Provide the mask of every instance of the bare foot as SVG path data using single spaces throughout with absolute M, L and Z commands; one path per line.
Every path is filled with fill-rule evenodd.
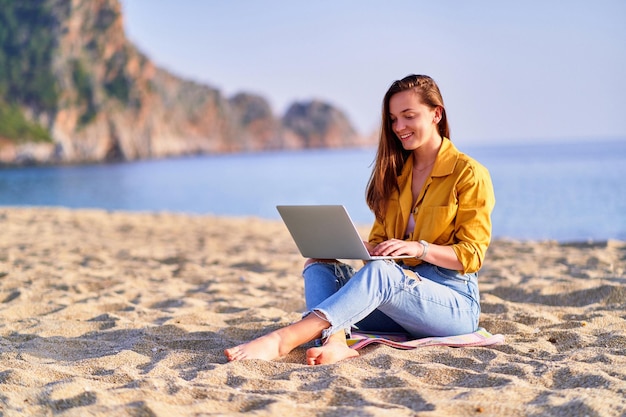
M 272 360 L 277 359 L 282 356 L 280 350 L 281 338 L 279 334 L 275 332 L 273 332 L 266 335 L 262 336 L 247 343 L 239 345 L 224 351 L 226 356 L 229 361 L 248 359 L 253 359 Z
M 327 343 L 320 347 L 309 348 L 306 353 L 307 364 L 311 365 L 330 364 L 338 362 L 342 360 L 359 356 L 358 352 L 348 347 L 344 341 L 335 341 L 329 340 Z
M 315 338 L 320 336 L 323 329 L 329 327 L 329 323 L 315 314 L 310 314 L 301 320 L 288 326 L 279 329 L 244 344 L 239 345 L 224 351 L 226 356 L 229 361 L 248 359 L 274 360 L 286 355 L 292 350 L 298 346 Z

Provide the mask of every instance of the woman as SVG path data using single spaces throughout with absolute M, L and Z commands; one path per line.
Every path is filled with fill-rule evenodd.
M 228 360 L 255 359 L 275 360 L 302 344 L 321 337 L 324 345 L 308 349 L 306 355 L 308 365 L 326 364 L 357 356 L 358 352 L 348 347 L 346 337 L 352 327 L 365 331 L 405 332 L 413 337 L 446 336 L 468 333 L 477 330 L 480 311 L 477 272 L 481 268 L 491 237 L 491 214 L 495 200 L 489 172 L 481 165 L 458 151 L 450 141 L 447 117 L 439 89 L 431 77 L 420 75 L 411 75 L 393 83 L 384 97 L 380 140 L 374 168 L 367 189 L 367 202 L 376 217 L 366 246 L 372 255 L 409 255 L 415 257 L 398 261 L 380 260 L 368 262 L 357 272 L 347 265 L 335 260 L 308 259 L 304 271 L 306 304 L 310 312 L 302 320 L 247 343 L 225 350 Z

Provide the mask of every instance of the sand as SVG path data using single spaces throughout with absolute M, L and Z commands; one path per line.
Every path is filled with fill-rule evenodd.
M 615 241 L 591 243 L 522 242 L 503 240 L 494 241 L 479 279 L 482 295 L 481 326 L 507 337 L 504 346 L 463 348 L 431 347 L 406 351 L 375 344 L 362 349 L 360 357 L 333 365 L 305 366 L 304 347 L 273 363 L 258 360 L 227 363 L 222 350 L 297 320 L 304 309 L 300 272 L 303 259 L 280 221 L 157 213 L 128 213 L 48 208 L 0 208 L 0 415 L 5 416 L 318 416 L 626 416 L 626 243 Z

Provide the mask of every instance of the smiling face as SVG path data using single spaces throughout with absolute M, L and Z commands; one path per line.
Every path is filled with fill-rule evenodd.
M 419 148 L 433 140 L 439 140 L 441 137 L 438 131 L 437 124 L 441 118 L 441 107 L 432 108 L 424 104 L 421 99 L 420 95 L 412 90 L 405 90 L 392 95 L 389 101 L 389 119 L 391 124 L 391 128 L 401 143 L 405 150 L 414 150 Z

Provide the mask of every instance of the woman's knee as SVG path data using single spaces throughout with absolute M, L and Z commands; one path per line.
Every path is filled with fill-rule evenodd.
M 337 263 L 339 262 L 335 259 L 322 259 L 312 258 L 308 258 L 307 260 L 306 258 L 303 268 L 305 269 L 310 265 L 317 263 L 321 263 L 332 264 Z
M 337 260 L 321 259 L 310 259 L 305 262 L 305 266 L 301 275 L 306 279 L 331 279 L 334 281 L 340 282 L 342 285 L 350 279 L 354 275 L 355 271 L 353 267 Z
M 387 260 L 376 260 L 368 262 L 364 265 L 362 269 L 371 273 L 382 275 L 388 275 L 390 268 L 397 268 L 397 265 L 393 261 Z
M 307 259 L 304 264 L 302 275 L 305 279 L 308 277 L 315 277 L 315 279 L 319 279 L 319 277 L 331 277 L 335 279 L 336 264 L 337 266 L 339 262 L 329 262 L 325 260 L 315 259 Z

